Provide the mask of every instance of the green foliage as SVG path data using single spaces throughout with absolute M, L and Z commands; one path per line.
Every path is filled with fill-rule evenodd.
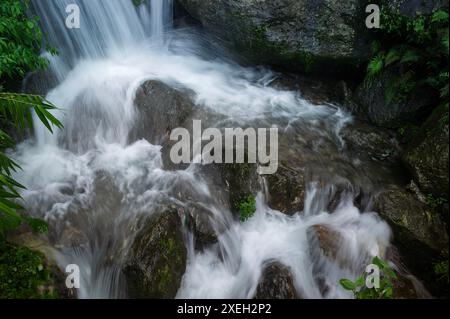
M 27 128 L 31 128 L 33 124 L 32 111 L 52 133 L 54 127 L 61 128 L 62 124 L 50 113 L 57 108 L 44 98 L 36 95 L 9 93 L 3 92 L 2 85 L 6 81 L 20 80 L 27 72 L 37 69 L 41 69 L 47 67 L 48 61 L 38 55 L 43 41 L 43 36 L 39 28 L 37 17 L 29 18 L 26 13 L 29 4 L 29 0 L 2 0 L 0 4 L 0 123 L 12 128 L 20 132 Z M 10 176 L 21 167 L 7 155 L 6 150 L 14 147 L 14 141 L 4 129 L 0 129 L 0 243 L 5 239 L 7 231 L 18 228 L 24 221 L 34 230 L 40 232 L 47 232 L 47 225 L 39 220 L 22 216 L 18 213 L 22 208 L 19 202 L 21 198 L 17 189 L 24 189 L 24 186 L 20 184 Z M 45 48 L 52 53 L 57 53 L 50 48 Z
M 48 229 L 44 223 L 34 219 L 21 217 L 18 212 L 22 207 L 17 202 L 21 197 L 17 190 L 26 188 L 11 177 L 12 173 L 17 171 L 21 167 L 6 155 L 5 150 L 14 146 L 13 140 L 7 133 L 0 129 L 0 240 L 4 239 L 7 231 L 18 228 L 23 222 L 27 222 L 30 227 L 35 230 L 40 232 L 44 232 Z M 62 124 L 49 111 L 57 109 L 54 105 L 40 96 L 10 93 L 0 93 L 0 119 L 13 125 L 20 130 L 33 126 L 32 113 L 30 112 L 34 111 L 45 126 L 52 132 L 52 125 L 62 129 Z
M 245 222 L 250 218 L 253 216 L 256 211 L 256 200 L 254 196 L 253 195 L 249 195 L 245 200 L 241 201 L 238 205 L 240 216 L 240 220 L 241 222 Z
M 448 260 L 446 260 L 434 264 L 433 267 L 435 274 L 438 275 L 439 279 L 443 282 L 447 284 L 449 283 L 449 277 Z
M 58 298 L 58 292 L 49 285 L 52 281 L 51 273 L 45 265 L 43 254 L 36 252 L 24 247 L 18 247 L 10 245 L 4 245 L 0 250 L 0 299 L 31 299 L 54 298 Z
M 366 283 L 366 279 L 368 274 L 365 273 L 360 276 L 354 281 L 347 279 L 341 279 L 340 283 L 343 288 L 347 290 L 352 291 L 356 299 L 393 299 L 393 280 L 397 279 L 395 272 L 391 269 L 390 265 L 385 261 L 376 256 L 372 259 L 372 263 L 380 268 L 380 288 L 367 288 Z
M 365 83 L 369 86 L 386 69 L 394 66 L 398 68 L 389 84 L 389 88 L 386 91 L 386 97 L 388 101 L 395 99 L 403 100 L 412 92 L 420 88 L 424 88 L 448 107 L 448 68 L 449 46 L 448 13 L 442 10 L 437 11 L 430 15 L 420 15 L 414 18 L 410 18 L 397 13 L 387 11 L 383 9 L 381 15 L 381 27 L 376 33 L 377 40 L 373 42 L 372 49 L 374 56 L 368 64 Z
M 38 25 L 38 17 L 28 18 L 26 12 L 29 4 L 29 0 L 2 0 L 0 3 L 0 84 L 7 78 L 13 79 L 16 78 L 22 78 L 29 71 L 37 69 L 43 69 L 48 65 L 48 61 L 37 54 L 41 48 L 43 41 L 43 36 Z M 55 50 L 51 48 L 45 48 L 53 54 L 57 54 Z
M 426 199 L 426 201 L 427 205 L 433 209 L 435 209 L 439 208 L 444 204 L 448 202 L 447 199 L 440 197 L 435 197 L 435 196 L 431 194 L 427 194 Z

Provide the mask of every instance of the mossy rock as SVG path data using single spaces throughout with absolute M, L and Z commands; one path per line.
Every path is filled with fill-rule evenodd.
M 181 284 L 181 280 L 186 268 L 186 260 L 187 252 L 183 240 L 182 227 L 182 223 L 177 211 L 175 208 L 171 208 L 148 220 L 147 224 L 137 235 L 132 246 L 123 269 L 128 285 L 129 297 L 134 298 L 174 298 Z
M 59 288 L 61 279 L 57 274 L 59 271 L 56 267 L 49 264 L 46 260 L 45 256 L 40 252 L 34 251 L 26 247 L 13 245 L 4 242 L 0 248 L 0 299 L 55 299 L 65 297 L 64 292 Z
M 424 124 L 409 146 L 403 157 L 403 161 L 422 191 L 425 193 L 430 194 L 437 198 L 441 197 L 448 201 L 449 185 L 449 136 L 448 113 L 448 106 L 441 106 L 436 109 Z

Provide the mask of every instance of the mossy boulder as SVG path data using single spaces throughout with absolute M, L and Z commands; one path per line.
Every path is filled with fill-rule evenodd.
M 422 191 L 427 194 L 431 194 L 438 199 L 440 197 L 448 200 L 449 186 L 449 136 L 448 113 L 448 107 L 442 106 L 435 110 L 412 141 L 403 157 L 403 161 L 409 170 Z
M 342 2 L 336 1 L 296 0 L 273 0 L 269 1 L 249 0 L 179 0 L 182 6 L 208 30 L 217 35 L 246 56 L 258 63 L 264 63 L 307 72 L 315 71 L 326 72 L 343 70 L 350 71 L 349 66 L 355 66 L 368 57 L 370 52 L 365 25 L 365 5 L 367 1 L 361 0 L 354 0 Z
M 134 298 L 174 298 L 181 284 L 181 280 L 186 268 L 186 260 L 187 252 L 183 239 L 182 226 L 182 222 L 177 210 L 174 208 L 170 208 L 148 220 L 147 224 L 137 235 L 131 248 L 123 268 L 128 286 L 129 297 Z
M 398 249 L 406 265 L 411 272 L 423 281 L 424 285 L 435 295 L 442 295 L 444 289 L 437 279 L 433 267 L 434 263 L 443 259 L 448 258 L 448 235 L 444 224 L 441 219 L 440 215 L 424 203 L 420 201 L 411 193 L 397 186 L 392 185 L 387 188 L 378 194 L 374 200 L 374 210 L 391 225 L 394 235 L 394 244 Z

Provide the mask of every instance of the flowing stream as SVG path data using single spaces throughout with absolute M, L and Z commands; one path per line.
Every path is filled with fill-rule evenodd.
M 28 188 L 23 194 L 30 214 L 43 218 L 50 223 L 49 245 L 62 268 L 71 263 L 79 265 L 83 275 L 79 298 L 126 298 L 126 283 L 121 271 L 122 262 L 144 217 L 156 213 L 165 202 L 184 203 L 182 188 L 211 212 L 213 226 L 226 225 L 226 230 L 219 234 L 217 244 L 200 251 L 195 250 L 190 237 L 187 241 L 188 264 L 177 298 L 253 298 L 264 267 L 271 261 L 278 261 L 291 269 L 298 295 L 304 298 L 346 298 L 352 296 L 339 286 L 339 279 L 357 277 L 375 254 L 383 256 L 390 245 L 391 230 L 375 213 L 362 212 L 353 204 L 359 186 L 364 185 L 370 188 L 370 170 L 343 152 L 340 130 L 352 117 L 334 105 L 318 105 L 310 103 L 295 92 L 276 88 L 272 83 L 276 75 L 269 70 L 246 68 L 220 55 L 220 50 L 205 50 L 205 39 L 192 28 L 176 29 L 172 28 L 172 4 L 170 0 L 152 0 L 136 8 L 130 0 L 77 0 L 81 10 L 81 29 L 67 29 L 65 25 L 65 7 L 74 0 L 32 0 L 32 8 L 41 18 L 43 29 L 59 52 L 58 56 L 48 56 L 58 83 L 48 94 L 48 99 L 62 108 L 56 115 L 64 123 L 64 129 L 52 135 L 36 122 L 35 137 L 22 143 L 14 155 L 24 169 L 15 176 Z M 276 124 L 286 136 L 293 137 L 304 156 L 311 177 L 308 184 L 304 211 L 290 216 L 268 208 L 264 177 L 260 179 L 261 191 L 257 197 L 257 212 L 247 223 L 241 223 L 216 199 L 212 186 L 199 173 L 200 168 L 194 165 L 185 170 L 166 170 L 163 164 L 161 146 L 152 144 L 143 139 L 130 144 L 128 136 L 137 119 L 134 98 L 137 88 L 148 79 L 159 80 L 169 85 L 188 89 L 195 92 L 195 107 L 213 112 L 239 123 L 255 121 L 269 125 Z M 318 225 L 326 226 L 341 237 L 336 259 L 332 260 L 320 254 L 319 243 L 310 236 L 311 228 Z M 330 209 L 330 203 L 336 193 L 336 183 L 348 185 L 337 205 Z

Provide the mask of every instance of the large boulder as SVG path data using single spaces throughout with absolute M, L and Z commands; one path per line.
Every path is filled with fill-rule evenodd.
M 349 65 L 355 65 L 368 57 L 370 53 L 365 24 L 366 15 L 365 10 L 366 4 L 370 1 L 358 0 L 340 1 L 318 0 L 178 0 L 184 8 L 208 30 L 220 37 L 246 56 L 259 63 L 265 63 L 305 71 L 315 71 L 320 64 L 320 71 L 344 70 Z M 335 63 L 340 63 L 338 68 Z M 331 69 L 325 66 L 333 66 Z
M 426 204 L 420 201 L 411 193 L 397 186 L 390 186 L 379 194 L 374 200 L 374 209 L 392 226 L 394 234 L 394 244 L 398 249 L 406 265 L 411 272 L 422 280 L 425 286 L 435 295 L 442 295 L 445 288 L 441 287 L 435 272 L 433 270 L 433 264 L 443 259 L 448 259 L 448 237 L 446 229 L 441 219 L 439 214 L 430 209 Z
M 181 280 L 186 268 L 187 251 L 183 239 L 182 226 L 182 222 L 177 210 L 174 208 L 165 211 L 155 217 L 150 219 L 148 223 L 138 234 L 135 239 L 125 263 L 123 269 L 127 281 L 130 298 L 174 298 L 181 284 Z
M 129 140 L 134 141 L 144 138 L 153 144 L 157 144 L 161 145 L 163 142 L 167 141 L 171 131 L 176 128 L 182 126 L 194 111 L 194 104 L 192 101 L 193 92 L 173 87 L 159 81 L 149 80 L 141 85 L 137 90 L 134 102 L 137 110 L 136 122 L 129 135 Z
M 448 199 L 449 185 L 449 137 L 448 110 L 444 107 L 439 107 L 426 122 L 407 150 L 403 158 L 404 162 L 410 171 L 422 191 L 433 196 Z
M 260 281 L 257 287 L 255 299 L 298 299 L 297 293 L 294 284 L 293 276 L 288 268 L 278 263 L 270 263 L 264 270 Z

